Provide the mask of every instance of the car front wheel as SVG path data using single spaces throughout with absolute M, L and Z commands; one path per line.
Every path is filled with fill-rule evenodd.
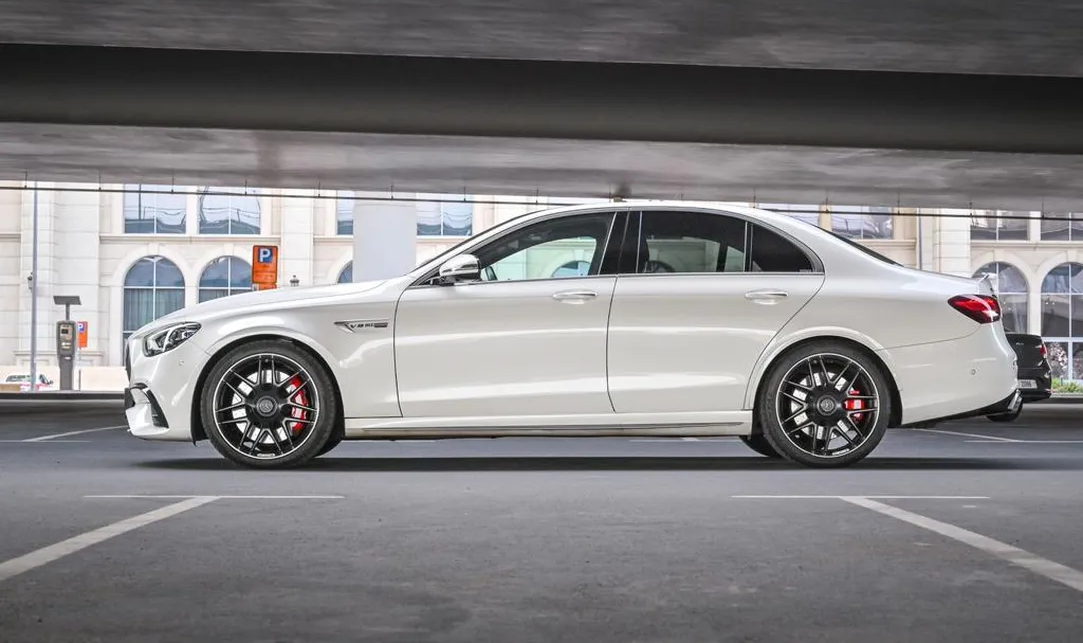
M 319 455 L 332 438 L 336 424 L 337 394 L 330 377 L 320 363 L 305 351 L 286 341 L 260 340 L 237 347 L 222 357 L 209 372 L 201 396 L 201 415 L 208 438 L 220 454 L 238 464 L 260 468 L 283 468 L 301 465 Z
M 742 442 L 751 449 L 757 453 L 766 457 L 773 458 L 781 458 L 780 454 L 775 450 L 762 434 L 758 433 L 746 436 L 739 436 Z
M 840 342 L 823 341 L 806 344 L 784 355 L 770 370 L 760 392 L 757 408 L 764 436 L 771 447 L 786 459 L 806 466 L 823 468 L 847 466 L 862 460 L 879 444 L 885 434 L 891 413 L 890 384 L 877 363 L 858 349 Z

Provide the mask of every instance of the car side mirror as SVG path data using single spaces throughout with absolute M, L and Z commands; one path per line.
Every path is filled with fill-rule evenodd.
M 450 285 L 461 281 L 480 280 L 480 275 L 479 263 L 476 256 L 469 254 L 460 254 L 449 259 L 440 266 L 438 274 L 440 284 L 445 285 Z

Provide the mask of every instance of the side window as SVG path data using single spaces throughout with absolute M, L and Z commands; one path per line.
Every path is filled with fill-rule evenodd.
M 488 281 L 514 281 L 593 276 L 601 273 L 605 248 L 614 219 L 614 214 L 610 212 L 567 216 L 534 224 L 520 230 L 514 231 L 477 251 L 482 279 Z
M 793 243 L 786 239 L 776 232 L 760 225 L 750 224 L 750 271 L 755 272 L 775 272 L 790 273 L 811 272 L 815 269 L 809 256 Z
M 689 273 L 712 272 L 744 272 L 746 260 L 746 223 L 738 218 L 712 213 L 669 211 L 644 211 L 642 215 L 639 247 L 635 254 L 635 273 L 668 272 Z M 630 268 L 632 263 L 622 261 L 623 266 Z

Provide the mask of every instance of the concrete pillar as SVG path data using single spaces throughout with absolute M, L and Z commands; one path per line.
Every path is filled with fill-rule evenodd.
M 88 347 L 79 350 L 76 367 L 107 364 L 105 351 L 109 343 L 109 328 L 99 298 L 102 293 L 100 267 L 100 217 L 102 194 L 95 192 L 56 192 L 54 203 L 54 266 L 53 295 L 75 295 L 80 297 L 82 304 L 71 308 L 73 321 L 86 321 L 89 325 Z M 56 306 L 50 297 L 39 302 L 50 313 L 44 317 L 50 320 L 47 330 L 50 337 L 45 345 L 49 354 L 55 354 L 55 342 L 53 338 L 53 322 L 63 318 L 63 308 Z
M 354 206 L 354 232 L 353 281 L 357 282 L 386 279 L 400 276 L 412 270 L 417 264 L 417 203 L 413 201 L 369 201 L 357 200 Z M 359 197 L 372 195 L 357 193 Z M 405 199 L 415 195 L 404 195 Z
M 279 219 L 278 224 L 280 239 L 280 260 L 279 287 L 289 287 L 289 283 L 293 276 L 297 277 L 300 285 L 312 285 L 316 283 L 314 272 L 314 247 L 315 213 L 322 210 L 324 202 L 311 197 L 314 193 L 309 190 L 283 190 L 278 210 Z

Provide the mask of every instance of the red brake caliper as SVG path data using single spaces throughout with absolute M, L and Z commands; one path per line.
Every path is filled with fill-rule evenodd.
M 844 404 L 847 411 L 856 411 L 863 410 L 865 407 L 864 400 L 856 399 L 847 399 Z M 860 421 L 864 415 L 858 412 L 851 417 L 856 421 Z M 861 393 L 856 389 L 851 389 L 848 394 L 851 396 L 857 396 Z
M 310 406 L 309 397 L 306 390 L 297 390 L 303 383 L 300 377 L 296 377 L 290 382 L 295 392 L 290 395 L 290 399 L 298 404 L 308 407 Z M 301 419 L 307 419 L 307 412 L 302 409 L 295 407 L 291 407 L 290 412 L 290 417 Z M 300 422 L 292 422 L 290 428 L 293 433 L 298 433 L 304 428 L 305 424 Z

